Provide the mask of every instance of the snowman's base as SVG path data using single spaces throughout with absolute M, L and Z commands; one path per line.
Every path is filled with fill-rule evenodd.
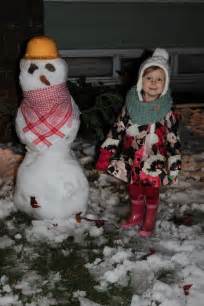
M 89 189 L 88 186 L 88 182 L 81 167 L 71 152 L 66 154 L 56 154 L 56 150 L 49 150 L 43 154 L 41 153 L 27 153 L 25 158 L 19 168 L 17 176 L 15 193 L 14 196 L 14 203 L 19 210 L 29 215 L 35 219 L 66 219 L 80 212 L 85 213 L 87 208 L 88 196 Z

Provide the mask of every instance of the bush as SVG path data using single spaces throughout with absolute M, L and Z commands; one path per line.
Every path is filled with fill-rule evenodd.
M 105 138 L 106 134 L 110 128 L 114 121 L 123 104 L 124 100 L 123 96 L 121 93 L 121 86 L 104 86 L 102 83 L 98 86 L 94 86 L 89 83 L 83 82 L 80 78 L 80 81 L 76 84 L 69 82 L 68 85 L 70 92 L 78 106 L 81 112 L 81 124 L 80 133 L 84 136 L 100 141 Z

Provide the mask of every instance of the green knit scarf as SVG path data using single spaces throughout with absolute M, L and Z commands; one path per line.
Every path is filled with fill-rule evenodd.
M 136 86 L 133 86 L 129 91 L 126 98 L 126 104 L 128 113 L 133 124 L 144 125 L 157 122 L 163 119 L 167 113 L 171 110 L 172 104 L 172 99 L 170 94 L 169 91 L 163 96 L 151 102 L 147 103 L 140 101 L 138 95 L 137 91 Z

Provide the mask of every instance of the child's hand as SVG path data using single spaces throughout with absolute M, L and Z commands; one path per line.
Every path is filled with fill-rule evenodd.
M 100 150 L 100 154 L 98 160 L 96 164 L 96 170 L 102 171 L 106 171 L 108 167 L 109 163 L 109 161 L 113 153 L 110 151 L 106 149 L 102 148 Z

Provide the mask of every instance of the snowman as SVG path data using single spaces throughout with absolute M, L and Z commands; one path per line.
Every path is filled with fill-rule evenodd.
M 20 62 L 20 83 L 23 93 L 23 99 L 17 113 L 16 122 L 16 127 L 17 133 L 22 143 L 26 144 L 26 154 L 24 159 L 18 170 L 14 196 L 14 203 L 18 209 L 28 214 L 35 219 L 66 219 L 79 213 L 85 213 L 87 207 L 88 195 L 88 183 L 82 169 L 74 155 L 71 146 L 76 137 L 80 124 L 79 117 L 80 113 L 78 108 L 70 94 L 66 84 L 68 68 L 66 62 L 60 57 L 55 43 L 52 39 L 45 36 L 38 36 L 32 38 L 27 45 L 25 56 Z

